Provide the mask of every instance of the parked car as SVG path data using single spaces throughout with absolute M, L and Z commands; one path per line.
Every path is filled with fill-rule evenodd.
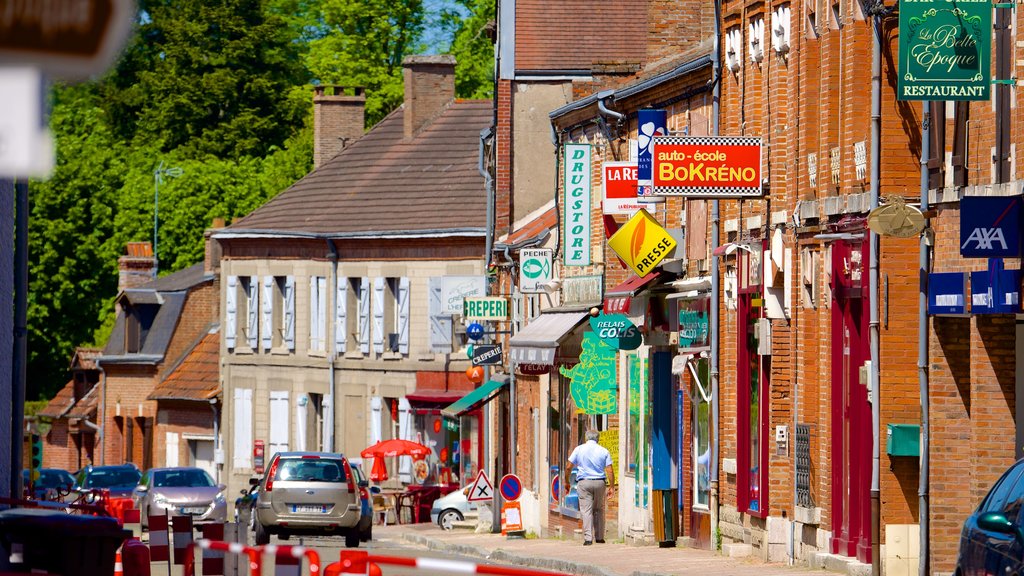
M 39 469 L 40 477 L 34 484 L 33 491 L 29 498 L 38 499 L 46 499 L 53 500 L 62 495 L 69 493 L 75 487 L 75 479 L 70 472 L 62 469 L 46 468 Z M 29 486 L 29 470 L 23 468 L 22 475 L 22 479 L 24 488 L 27 494 Z
M 460 490 L 457 490 L 439 498 L 434 501 L 430 512 L 431 522 L 438 524 L 443 530 L 452 530 L 455 522 L 464 520 L 468 513 L 477 509 L 476 503 L 467 500 L 467 495 L 471 486 L 467 486 Z
M 344 534 L 346 547 L 358 547 L 360 539 L 359 525 L 362 506 L 357 484 L 350 466 L 344 456 L 336 453 L 314 452 L 283 452 L 274 455 L 261 480 L 256 505 L 255 540 L 257 545 L 268 544 L 271 534 L 278 534 L 283 540 L 294 534 Z
M 373 518 L 372 501 L 369 488 L 369 483 L 365 475 L 362 470 L 362 458 L 351 458 L 349 461 L 356 479 L 361 501 L 361 516 L 359 524 L 360 540 L 365 543 L 372 539 L 372 522 Z
M 137 485 L 142 475 L 138 468 L 132 463 L 119 465 L 97 466 L 89 465 L 80 470 L 76 477 L 76 489 L 83 492 L 95 489 L 108 489 L 112 498 L 130 497 L 134 489 Z
M 151 514 L 160 515 L 167 513 L 192 516 L 194 524 L 226 522 L 225 484 L 216 484 L 204 469 L 192 467 L 151 468 L 144 474 L 132 493 L 132 498 L 136 508 L 140 510 L 142 526 L 148 528 L 148 519 Z
M 960 576 L 984 576 L 998 574 L 1019 574 L 1024 567 L 1024 517 L 1020 514 L 1024 501 L 1024 458 L 1011 466 L 993 486 L 972 515 L 968 517 L 963 526 L 955 575 Z

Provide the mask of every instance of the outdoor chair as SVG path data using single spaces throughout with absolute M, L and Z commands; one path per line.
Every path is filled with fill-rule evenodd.
M 383 495 L 374 495 L 372 499 L 373 519 L 374 523 L 388 525 L 388 514 L 391 513 L 392 523 L 397 524 L 398 520 L 396 510 L 392 499 Z

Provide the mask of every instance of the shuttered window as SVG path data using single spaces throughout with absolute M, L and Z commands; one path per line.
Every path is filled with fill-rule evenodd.
M 227 279 L 225 297 L 225 328 L 224 332 L 225 344 L 229 350 L 233 350 L 236 345 L 237 323 L 237 292 L 238 276 L 228 276 Z
M 444 281 L 443 277 L 434 277 L 429 279 L 428 286 L 428 316 L 429 344 L 431 352 L 443 353 L 452 351 L 452 317 L 446 313 L 443 304 L 443 289 Z
M 309 350 L 317 352 L 322 352 L 326 350 L 327 302 L 327 289 L 325 277 L 309 277 L 309 312 L 310 333 Z
M 951 161 L 954 186 L 963 187 L 967 186 L 968 178 L 968 164 L 967 155 L 969 136 L 968 130 L 969 110 L 969 101 L 959 101 L 955 103 L 954 116 L 954 126 Z
M 271 459 L 275 453 L 288 451 L 290 430 L 289 425 L 289 405 L 288 401 L 289 395 L 287 391 L 271 391 L 270 396 L 269 455 Z
M 253 446 L 252 415 L 252 390 L 244 388 L 235 388 L 233 396 L 233 448 L 232 463 L 234 469 L 248 469 L 252 467 L 251 457 Z
M 930 127 L 929 152 L 927 165 L 929 176 L 929 189 L 943 188 L 945 179 L 944 173 L 945 167 L 945 113 L 946 107 L 944 102 L 933 101 L 928 104 L 931 118 Z

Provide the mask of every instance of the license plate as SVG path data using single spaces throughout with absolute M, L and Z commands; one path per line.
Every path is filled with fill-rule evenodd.
M 185 507 L 181 509 L 181 514 L 196 515 L 200 515 L 206 512 L 207 508 L 205 507 Z
M 292 505 L 292 513 L 307 513 L 322 514 L 327 513 L 327 505 L 309 504 L 304 504 L 300 505 Z

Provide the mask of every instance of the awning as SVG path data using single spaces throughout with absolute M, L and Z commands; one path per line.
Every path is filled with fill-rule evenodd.
M 509 383 L 510 379 L 508 375 L 502 375 L 486 382 L 479 387 L 464 396 L 441 410 L 443 416 L 455 418 L 480 406 L 488 402 L 501 392 L 502 388 Z
M 642 277 L 636 276 L 635 275 L 606 292 L 602 310 L 607 314 L 618 313 L 627 314 L 630 308 L 631 298 L 641 291 L 660 276 L 660 271 L 654 271 Z
M 590 315 L 588 311 L 543 313 L 510 339 L 510 358 L 512 364 L 529 364 L 554 365 L 555 352 L 559 345 L 560 340 Z

